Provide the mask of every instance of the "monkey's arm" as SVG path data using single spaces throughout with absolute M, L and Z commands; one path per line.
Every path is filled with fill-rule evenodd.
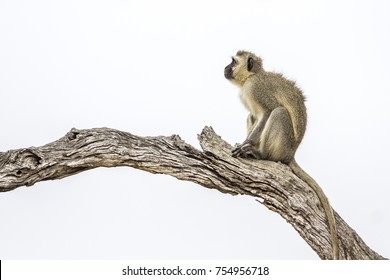
M 271 112 L 265 112 L 261 118 L 248 135 L 245 141 L 240 145 L 234 149 L 233 148 L 232 155 L 235 157 L 246 157 L 244 158 L 253 157 L 259 159 L 261 159 L 261 155 L 258 151 L 257 146 L 259 144 L 259 140 L 262 132 L 269 117 Z M 248 117 L 251 118 L 251 116 Z M 248 126 L 250 125 L 249 123 Z

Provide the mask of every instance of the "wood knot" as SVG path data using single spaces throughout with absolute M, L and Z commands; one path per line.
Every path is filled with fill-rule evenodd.
M 219 137 L 221 136 L 217 135 L 211 126 L 205 126 L 200 134 L 198 134 L 198 140 L 201 141 L 209 141 L 213 139 L 215 136 Z
M 294 210 L 297 211 L 301 211 L 306 203 L 305 199 L 301 196 L 293 194 L 294 195 L 289 196 L 287 200 L 288 201 L 288 205 Z
M 18 157 L 22 166 L 23 166 L 30 169 L 37 168 L 35 167 L 42 163 L 42 156 L 38 154 L 40 153 L 34 148 L 29 148 L 25 149 L 22 149 L 19 154 Z
M 71 141 L 76 139 L 78 134 L 80 134 L 80 131 L 75 128 L 72 128 L 71 131 L 66 134 L 67 139 Z
M 175 134 L 174 134 L 169 137 L 169 138 L 176 143 L 181 142 L 179 143 L 183 142 L 183 141 L 179 135 Z

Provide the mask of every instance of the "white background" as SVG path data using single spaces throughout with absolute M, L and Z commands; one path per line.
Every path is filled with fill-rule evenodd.
M 44 280 L 95 279 L 99 280 L 134 279 L 140 280 L 149 279 L 200 279 L 204 280 L 217 279 L 235 279 L 242 280 L 265 279 L 289 279 L 312 280 L 314 273 L 318 274 L 317 279 L 364 279 L 389 280 L 389 261 L 340 261 L 336 262 L 328 261 L 298 260 L 294 261 L 288 260 L 139 260 L 64 260 L 7 260 L 2 262 L 2 268 L 1 275 L 3 280 L 18 280 L 22 279 L 37 280 Z M 233 267 L 233 278 L 228 272 L 229 267 Z M 180 270 L 182 275 L 173 276 Z M 255 272 L 255 275 L 245 275 L 243 271 L 249 274 Z M 262 267 L 255 271 L 252 267 Z M 236 267 L 244 269 L 237 272 Z M 123 269 L 126 275 L 123 276 Z
M 122 1 L 118 0 L 102 1 L 91 0 L 43 1 L 0 0 L 0 151 L 43 145 L 61 137 L 72 128 L 110 127 L 144 136 L 179 134 L 187 142 L 199 148 L 197 135 L 205 125 L 211 125 L 219 135 L 232 144 L 243 141 L 245 137 L 245 122 L 247 113 L 238 98 L 238 89 L 223 78 L 223 68 L 239 48 L 253 51 L 263 58 L 266 70 L 282 72 L 286 77 L 296 80 L 306 94 L 309 119 L 306 136 L 297 153 L 297 161 L 323 188 L 335 209 L 369 246 L 384 256 L 390 257 L 390 207 L 389 203 L 390 113 L 388 104 L 390 92 L 390 1 L 248 1 Z M 318 259 L 316 255 L 284 219 L 262 206 L 250 197 L 235 197 L 162 175 L 154 175 L 130 168 L 94 169 L 65 179 L 38 183 L 30 188 L 22 187 L 7 193 L 0 193 L 0 258 L 20 259 Z

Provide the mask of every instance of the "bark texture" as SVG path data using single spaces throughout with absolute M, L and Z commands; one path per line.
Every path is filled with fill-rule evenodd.
M 59 179 L 98 167 L 128 166 L 152 173 L 166 174 L 210 188 L 234 195 L 240 194 L 252 196 L 269 209 L 279 214 L 294 227 L 301 236 L 322 259 L 332 259 L 332 250 L 326 218 L 318 199 L 310 187 L 292 173 L 289 167 L 283 164 L 274 162 L 233 158 L 231 154 L 232 147 L 218 136 L 211 127 L 205 127 L 198 137 L 203 152 L 186 143 L 178 135 L 151 137 L 142 137 L 109 128 L 101 128 L 81 130 L 73 129 L 57 141 L 41 146 L 7 151 L 0 154 L 0 191 L 10 191 L 21 186 L 31 186 L 40 181 Z M 334 212 L 338 229 L 340 258 L 345 259 L 385 259 L 368 247 L 358 235 L 338 214 Z

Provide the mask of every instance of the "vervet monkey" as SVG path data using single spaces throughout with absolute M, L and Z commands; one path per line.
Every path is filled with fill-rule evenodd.
M 247 51 L 238 51 L 236 55 L 232 57 L 232 62 L 224 68 L 224 74 L 227 79 L 240 88 L 240 99 L 249 112 L 247 120 L 247 139 L 231 152 L 234 157 L 252 158 L 282 162 L 288 165 L 297 176 L 308 184 L 314 191 L 318 197 L 324 209 L 328 221 L 333 251 L 333 259 L 339 259 L 339 251 L 336 224 L 334 214 L 327 198 L 321 188 L 307 173 L 303 171 L 294 159 L 295 153 L 305 133 L 307 120 L 306 108 L 304 103 L 305 98 L 302 92 L 295 84 L 278 73 L 264 71 L 261 58 Z

